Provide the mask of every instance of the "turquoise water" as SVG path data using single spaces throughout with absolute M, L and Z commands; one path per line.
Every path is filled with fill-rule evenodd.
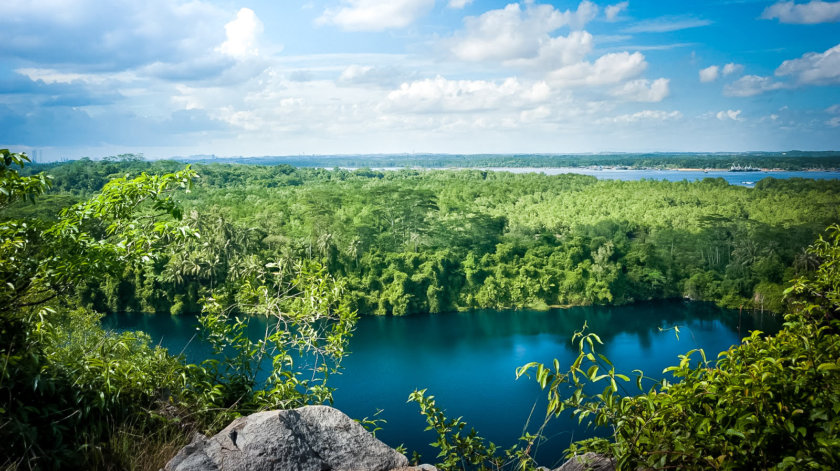
M 409 451 L 418 450 L 427 462 L 435 462 L 436 451 L 427 445 L 435 439 L 432 433 L 423 431 L 426 425 L 415 403 L 407 404 L 406 399 L 413 390 L 426 388 L 451 417 L 461 416 L 483 436 L 505 449 L 520 435 L 535 404 L 532 423 L 541 422 L 544 409 L 543 394 L 532 379 L 514 380 L 515 368 L 531 361 L 549 363 L 556 357 L 562 365 L 570 365 L 577 353 L 570 341 L 572 334 L 586 323 L 605 342 L 600 351 L 612 360 L 618 370 L 628 373 L 637 368 L 654 377 L 661 377 L 664 368 L 677 362 L 677 355 L 695 348 L 703 348 L 711 360 L 753 329 L 775 332 L 780 324 L 774 316 L 719 309 L 710 304 L 679 301 L 661 301 L 618 307 L 582 307 L 544 311 L 483 311 L 402 317 L 364 317 L 359 320 L 342 375 L 331 378 L 335 391 L 335 405 L 353 418 L 371 417 L 380 409 L 378 417 L 387 421 L 376 436 L 392 446 L 405 444 Z M 174 353 L 184 352 L 190 361 L 201 361 L 210 351 L 194 339 L 196 318 L 148 315 L 108 315 L 103 321 L 104 327 L 117 330 L 143 330 Z M 538 449 L 537 456 L 541 464 L 551 467 L 561 460 L 562 452 L 572 440 L 591 436 L 594 432 L 562 417 L 546 431 L 550 439 Z M 257 321 L 253 333 L 263 332 L 264 321 Z M 679 325 L 679 340 L 673 330 L 660 331 Z M 635 382 L 630 382 L 627 390 L 635 391 Z

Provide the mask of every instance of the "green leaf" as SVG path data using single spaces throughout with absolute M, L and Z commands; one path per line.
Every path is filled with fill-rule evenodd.
M 731 428 L 730 428 L 725 431 L 726 435 L 735 436 L 742 438 L 745 438 L 745 435 L 741 432 L 735 429 Z

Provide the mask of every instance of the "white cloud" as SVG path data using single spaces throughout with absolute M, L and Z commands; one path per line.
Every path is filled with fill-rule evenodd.
M 669 32 L 711 25 L 711 21 L 691 16 L 666 16 L 648 20 L 644 20 L 622 30 L 624 33 L 658 33 Z
M 794 76 L 798 85 L 831 85 L 840 83 L 840 44 L 822 53 L 817 53 L 813 52 L 804 54 L 801 58 L 785 61 L 779 66 L 775 72 L 776 76 Z
M 257 43 L 257 36 L 263 32 L 263 24 L 256 15 L 254 11 L 248 8 L 241 8 L 237 14 L 236 19 L 226 24 L 225 29 L 227 39 L 218 48 L 221 53 L 237 58 L 250 56 L 254 56 L 258 54 Z
M 782 2 L 778 2 L 766 8 L 761 15 L 761 19 L 778 19 L 781 23 L 804 24 L 811 24 L 837 22 L 840 21 L 840 2 L 827 2 L 815 0 L 808 3 L 802 4 L 797 4 L 792 1 Z
M 770 77 L 766 77 L 754 75 L 746 75 L 732 83 L 727 85 L 724 89 L 724 94 L 728 96 L 741 97 L 747 97 L 757 95 L 768 91 L 777 90 L 785 87 L 785 84 L 778 82 L 774 82 Z
M 451 52 L 459 59 L 469 61 L 508 60 L 532 58 L 538 55 L 541 48 L 550 43 L 552 39 L 549 34 L 564 26 L 579 29 L 596 16 L 598 7 L 589 1 L 582 1 L 576 10 L 559 11 L 550 5 L 537 5 L 527 2 L 524 9 L 517 3 L 508 4 L 505 8 L 489 11 L 477 17 L 469 17 L 464 20 L 465 29 L 446 40 Z M 591 36 L 589 43 L 582 46 L 591 48 Z
M 381 31 L 406 27 L 431 10 L 436 0 L 342 0 L 342 6 L 338 8 L 329 8 L 315 21 L 320 24 L 332 24 L 348 31 Z
M 617 20 L 619 14 L 627 9 L 629 5 L 629 1 L 622 1 L 622 2 L 612 5 L 605 7 L 605 14 L 607 21 L 613 22 Z
M 723 76 L 728 76 L 733 74 L 737 74 L 743 71 L 744 67 L 740 64 L 730 63 L 726 63 L 722 69 Z
M 519 120 L 524 123 L 537 122 L 541 121 L 549 117 L 552 113 L 549 107 L 541 105 L 535 108 L 524 110 L 519 114 Z
M 535 57 L 506 60 L 503 65 L 542 70 L 553 69 L 580 62 L 593 49 L 593 36 L 585 31 L 575 31 L 566 36 L 558 36 L 542 41 Z
M 526 86 L 515 78 L 509 78 L 500 83 L 481 80 L 448 80 L 441 76 L 431 79 L 427 79 L 402 84 L 399 89 L 390 92 L 387 96 L 388 103 L 385 107 L 389 110 L 415 113 L 420 112 L 461 112 L 529 107 L 540 104 L 549 98 L 552 89 L 544 82 L 540 81 Z
M 0 29 L 3 35 L 0 60 L 19 59 L 45 67 L 60 66 L 73 68 L 77 71 L 111 72 L 155 63 L 178 64 L 191 61 L 198 57 L 212 55 L 213 49 L 225 40 L 224 23 L 230 20 L 230 11 L 198 1 L 176 2 L 165 0 L 121 1 L 102 2 L 98 0 L 50 1 L 6 1 L 0 1 Z
M 644 56 L 638 52 L 631 54 L 627 52 L 605 54 L 593 62 L 582 62 L 560 68 L 549 73 L 549 83 L 561 87 L 591 85 L 601 85 L 616 84 L 637 76 L 643 72 L 647 66 Z
M 742 121 L 744 118 L 740 118 L 741 110 L 733 110 L 728 110 L 719 112 L 715 115 L 718 120 L 724 121 L 729 120 L 738 121 Z
M 472 0 L 450 0 L 448 4 L 449 9 L 450 8 L 457 9 L 461 9 L 470 4 L 474 1 Z
M 574 29 L 581 29 L 589 22 L 593 20 L 597 15 L 598 11 L 598 6 L 588 0 L 583 0 L 575 11 L 567 10 L 561 13 L 557 10 L 555 10 L 567 25 Z
M 348 81 L 352 82 L 366 76 L 373 70 L 373 66 L 367 66 L 351 65 L 346 68 L 341 74 L 339 78 L 340 81 Z
M 614 123 L 624 124 L 645 121 L 661 121 L 676 120 L 682 118 L 683 114 L 679 111 L 644 110 L 630 114 L 626 114 L 599 120 L 599 122 L 603 124 Z
M 718 77 L 719 71 L 719 67 L 715 65 L 699 70 L 699 77 L 700 81 L 705 83 L 707 82 L 711 82 L 715 81 Z
M 669 95 L 669 79 L 662 78 L 652 81 L 646 79 L 642 79 L 630 81 L 617 88 L 612 91 L 612 95 L 629 101 L 644 102 L 660 102 Z
M 720 75 L 727 76 L 741 72 L 743 69 L 743 65 L 732 63 L 727 63 L 722 67 L 715 65 L 710 66 L 700 70 L 699 73 L 699 81 L 706 83 L 716 81 Z
M 344 69 L 339 76 L 338 83 L 341 85 L 386 87 L 391 88 L 399 85 L 403 80 L 410 79 L 413 74 L 407 72 L 392 66 L 372 66 L 368 65 L 364 66 L 353 64 Z

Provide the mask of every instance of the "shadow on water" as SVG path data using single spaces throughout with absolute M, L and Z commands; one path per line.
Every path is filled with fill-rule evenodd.
M 606 344 L 599 349 L 624 373 L 641 368 L 648 376 L 661 377 L 662 369 L 677 362 L 677 356 L 695 348 L 703 348 L 710 359 L 735 344 L 751 330 L 777 332 L 781 323 L 777 316 L 720 309 L 711 304 L 681 301 L 658 301 L 618 307 L 596 306 L 541 311 L 483 311 L 402 317 L 361 317 L 349 349 L 352 353 L 344 360 L 344 373 L 329 380 L 336 389 L 334 405 L 355 418 L 372 417 L 380 408 L 387 423 L 376 435 L 391 446 L 402 444 L 421 453 L 427 462 L 435 462 L 436 450 L 427 445 L 436 438 L 429 432 L 416 404 L 406 404 L 407 395 L 416 389 L 426 389 L 452 417 L 461 416 L 482 435 L 506 449 L 521 434 L 535 403 L 532 424 L 541 423 L 544 411 L 543 394 L 532 380 L 515 381 L 515 368 L 531 361 L 549 363 L 556 357 L 562 365 L 571 365 L 577 349 L 570 341 L 572 334 L 587 322 L 589 331 L 597 333 Z M 210 349 L 198 341 L 195 316 L 117 314 L 104 317 L 103 327 L 116 330 L 141 330 L 149 333 L 154 341 L 176 353 L 183 351 L 191 363 L 208 357 Z M 551 438 L 536 452 L 540 463 L 549 467 L 561 461 L 562 452 L 571 441 L 591 436 L 594 432 L 565 417 L 556 420 L 546 433 Z M 257 338 L 265 331 L 265 319 L 253 319 L 250 332 Z M 669 328 L 680 326 L 679 338 Z M 627 388 L 632 393 L 636 385 Z

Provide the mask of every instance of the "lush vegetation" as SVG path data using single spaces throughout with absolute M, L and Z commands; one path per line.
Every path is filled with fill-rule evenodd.
M 183 196 L 186 226 L 206 236 L 186 241 L 184 250 L 136 265 L 102 282 L 86 283 L 77 291 L 81 304 L 100 311 L 169 312 L 199 312 L 201 299 L 211 288 L 233 293 L 237 275 L 268 260 L 315 260 L 324 265 L 332 276 L 346 284 L 344 299 L 361 313 L 397 315 L 476 308 L 543 307 L 555 305 L 618 304 L 651 299 L 678 297 L 713 301 L 727 307 L 781 311 L 783 283 L 814 267 L 815 259 L 803 248 L 839 216 L 840 182 L 832 180 L 762 180 L 753 189 L 729 185 L 719 178 L 695 182 L 639 181 L 601 181 L 583 175 L 522 175 L 474 170 L 452 171 L 354 171 L 214 164 L 199 167 L 194 192 Z M 53 191 L 42 199 L 42 218 L 70 200 L 88 197 L 112 177 L 142 172 L 170 172 L 179 167 L 175 162 L 146 162 L 130 156 L 101 162 L 79 161 L 48 168 L 54 178 Z M 19 203 L 10 213 L 32 215 L 33 207 Z
M 64 209 L 52 220 L 6 218 L 0 226 L 0 467 L 28 469 L 157 469 L 196 431 L 212 432 L 240 414 L 267 408 L 290 407 L 332 400 L 326 378 L 337 370 L 356 317 L 341 300 L 341 288 L 316 263 L 262 263 L 229 275 L 224 289 L 203 291 L 202 333 L 217 355 L 195 366 L 150 345 L 149 337 L 140 333 L 110 334 L 99 327 L 101 314 L 83 305 L 84 286 L 109 283 L 125 273 L 164 263 L 188 246 L 198 245 L 203 236 L 184 220 L 176 196 L 189 189 L 196 175 L 190 168 L 158 176 L 143 175 L 112 180 L 91 197 Z M 28 161 L 26 155 L 0 150 L 0 213 L 19 202 L 36 200 L 52 183 L 46 175 L 22 176 L 20 171 Z M 252 341 L 245 334 L 249 317 L 259 315 L 275 321 L 263 340 Z M 272 370 L 261 376 L 259 369 L 265 357 Z M 294 362 L 304 356 L 308 362 Z
M 618 469 L 837 469 L 840 464 L 840 226 L 835 225 L 808 251 L 821 262 L 817 271 L 797 279 L 787 291 L 792 306 L 783 329 L 771 337 L 755 331 L 740 344 L 718 354 L 717 361 L 708 359 L 703 350 L 693 350 L 681 356 L 679 364 L 665 369 L 670 378 L 653 380 L 636 370 L 636 388 L 627 385 L 632 379 L 616 371 L 609 359 L 595 351 L 601 339 L 595 334 L 579 331 L 573 336 L 580 353 L 571 366 L 528 364 L 517 370 L 517 377 L 530 374 L 547 393 L 547 408 L 543 427 L 522 436 L 520 443 L 502 452 L 459 419 L 449 419 L 426 390 L 414 392 L 409 399 L 418 403 L 437 439 L 441 469 L 497 469 L 508 466 L 531 470 L 535 465 L 530 450 L 540 442 L 545 423 L 564 413 L 571 413 L 583 422 L 605 429 L 602 436 L 571 444 L 566 451 L 569 458 L 595 452 L 611 458 Z
M 527 364 L 517 374 L 532 373 L 548 395 L 547 419 L 568 411 L 609 431 L 608 436 L 573 444 L 568 453 L 595 451 L 612 456 L 623 468 L 836 468 L 838 464 L 840 341 L 838 336 L 840 228 L 833 226 L 810 250 L 804 247 L 838 217 L 840 182 L 766 179 L 753 189 L 730 186 L 718 179 L 699 182 L 606 182 L 572 174 L 554 177 L 477 171 L 383 172 L 210 165 L 184 169 L 177 163 L 124 158 L 98 163 L 83 161 L 49 168 L 52 177 L 27 172 L 27 156 L 3 150 L 0 171 L 0 358 L 0 465 L 15 468 L 158 468 L 195 430 L 212 432 L 237 415 L 261 409 L 330 402 L 329 375 L 338 370 L 355 319 L 353 308 L 378 315 L 484 307 L 627 302 L 677 296 L 714 300 L 725 305 L 788 311 L 786 328 L 772 338 L 755 334 L 711 363 L 702 351 L 686 353 L 668 380 L 653 380 L 637 372 L 638 396 L 625 389 L 629 380 L 594 350 L 601 339 L 583 330 L 575 336 L 581 353 L 572 366 Z M 143 333 L 109 334 L 99 328 L 99 313 L 108 311 L 199 312 L 203 335 L 216 355 L 196 366 L 151 346 Z M 443 470 L 464 467 L 535 466 L 529 450 L 541 437 L 538 429 L 502 453 L 457 419 L 448 419 L 432 398 L 420 391 L 412 395 L 438 436 Z M 259 342 L 245 336 L 250 316 L 269 316 L 277 321 Z M 256 359 L 270 358 L 271 370 L 261 374 Z M 784 281 L 797 277 L 783 302 Z M 302 355 L 317 362 L 295 362 Z

